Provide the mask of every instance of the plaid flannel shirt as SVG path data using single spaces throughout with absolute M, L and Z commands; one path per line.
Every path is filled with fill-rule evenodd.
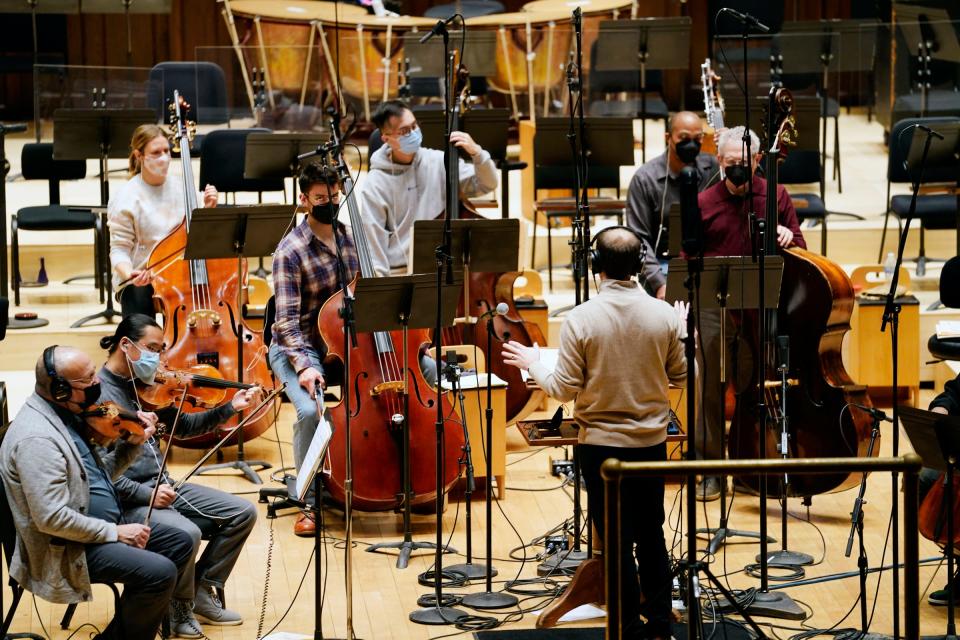
M 306 349 L 313 349 L 323 357 L 317 323 L 318 314 L 324 302 L 342 288 L 338 282 L 336 252 L 315 237 L 306 219 L 282 239 L 274 254 L 272 268 L 276 309 L 276 317 L 272 329 L 273 338 L 298 373 L 311 365 Z M 343 224 L 338 222 L 338 233 L 348 284 L 359 270 L 359 260 L 353 240 Z

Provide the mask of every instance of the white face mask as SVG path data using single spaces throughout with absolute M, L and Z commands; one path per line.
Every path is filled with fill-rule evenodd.
M 142 163 L 144 168 L 148 170 L 152 174 L 165 177 L 167 175 L 171 159 L 169 152 L 157 156 L 144 156 Z

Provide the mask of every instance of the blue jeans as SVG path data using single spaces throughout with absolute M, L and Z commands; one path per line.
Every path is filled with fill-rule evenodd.
M 271 369 L 278 380 L 286 384 L 285 393 L 287 397 L 294 406 L 298 417 L 293 428 L 293 445 L 295 466 L 298 472 L 303 463 L 319 421 L 317 410 L 317 403 L 304 388 L 300 386 L 297 372 L 277 343 L 273 341 L 269 348 L 269 361 Z M 324 369 L 319 354 L 314 350 L 308 348 L 307 352 L 311 365 L 323 374 Z

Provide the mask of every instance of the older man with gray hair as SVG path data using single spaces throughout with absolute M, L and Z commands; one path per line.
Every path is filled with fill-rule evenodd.
M 698 200 L 703 224 L 704 256 L 748 256 L 752 254 L 752 232 L 750 228 L 750 213 L 754 211 L 759 219 L 765 218 L 767 203 L 767 182 L 755 174 L 762 154 L 759 140 L 755 133 L 740 126 L 725 130 L 718 139 L 718 160 L 723 180 L 700 193 Z M 697 458 L 702 459 L 718 459 L 723 457 L 722 436 L 724 425 L 723 403 L 724 391 L 720 377 L 720 361 L 721 355 L 720 328 L 721 316 L 719 311 L 702 311 L 699 326 L 702 343 L 703 399 L 695 441 Z M 726 354 L 728 376 L 740 391 L 748 383 L 753 365 L 749 350 L 745 346 L 730 315 L 740 311 L 730 309 L 726 318 Z M 775 230 L 777 245 L 782 248 L 806 246 L 792 202 L 784 187 L 777 186 L 777 225 Z M 718 499 L 720 493 L 720 478 L 704 477 L 697 490 L 697 498 L 706 501 Z M 745 131 L 750 137 L 750 159 L 745 158 Z M 752 180 L 752 202 L 748 199 Z

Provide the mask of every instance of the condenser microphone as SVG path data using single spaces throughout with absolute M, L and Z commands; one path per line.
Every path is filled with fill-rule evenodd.
M 852 406 L 853 406 L 867 413 L 876 420 L 880 421 L 893 422 L 893 420 L 886 413 L 881 410 L 852 402 Z
M 699 173 L 694 167 L 686 166 L 680 171 L 680 197 L 682 248 L 685 254 L 692 257 L 699 256 L 704 252 L 704 246 L 701 214 L 698 202 L 699 182 Z
M 499 302 L 496 307 L 490 309 L 480 316 L 480 318 L 501 316 L 507 314 L 509 310 L 508 304 L 504 302 Z

